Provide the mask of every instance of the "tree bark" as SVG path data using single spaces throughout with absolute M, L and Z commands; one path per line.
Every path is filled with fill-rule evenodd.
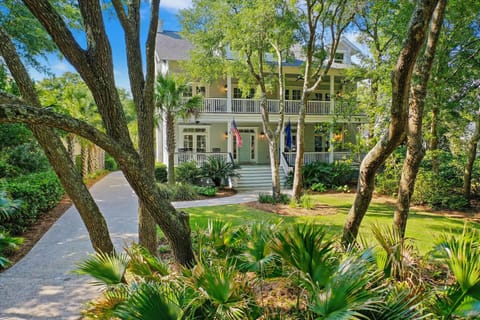
M 300 110 L 298 115 L 296 145 L 296 154 L 293 187 L 293 198 L 296 202 L 300 202 L 303 186 L 303 180 L 302 171 L 304 159 L 304 140 L 305 118 L 309 95 L 318 87 L 332 66 L 339 42 L 342 34 L 345 30 L 352 20 L 356 12 L 349 10 L 357 5 L 347 0 L 343 0 L 333 3 L 327 3 L 324 1 L 306 1 L 307 36 L 305 66 L 303 81 Z M 324 37 L 326 32 L 330 32 L 329 36 L 331 43 L 328 52 L 328 57 L 314 63 L 314 55 L 319 53 L 317 48 L 319 42 L 323 43 L 324 38 L 318 39 L 317 34 Z M 322 30 L 319 33 L 319 22 Z
M 74 153 L 75 147 L 75 137 L 73 134 L 69 134 L 66 136 L 67 144 L 67 151 L 70 158 L 73 163 L 75 163 L 75 157 Z
M 467 162 L 464 169 L 463 186 L 462 190 L 463 196 L 467 199 L 471 199 L 471 182 L 473 166 L 476 159 L 477 147 L 478 143 L 480 140 L 480 109 L 479 109 L 476 116 L 475 126 L 475 130 L 472 137 L 468 143 L 468 147 Z
M 423 145 L 423 136 L 422 131 L 424 107 L 427 94 L 428 83 L 430 76 L 435 56 L 436 49 L 443 21 L 446 4 L 446 0 L 439 0 L 432 17 L 425 53 L 423 58 L 417 60 L 414 71 L 415 82 L 412 86 L 411 91 L 407 132 L 407 153 L 404 162 L 400 181 L 396 207 L 394 215 L 393 227 L 397 229 L 402 239 L 405 234 L 411 198 L 413 195 L 416 178 L 422 161 L 425 154 L 425 149 Z
M 106 222 L 97 205 L 83 182 L 82 178 L 75 166 L 70 154 L 66 151 L 64 146 L 60 139 L 53 129 L 47 127 L 35 125 L 28 125 L 35 137 L 43 149 L 52 166 L 65 190 L 69 195 L 77 209 L 88 232 L 94 250 L 98 252 L 111 253 L 115 251 L 110 236 Z M 24 99 L 39 109 L 41 105 L 31 80 L 7 33 L 0 26 L 0 52 L 6 63 Z
M 81 163 L 80 167 L 81 169 L 81 175 L 83 178 L 87 177 L 88 173 L 88 152 L 86 142 L 84 141 L 81 145 L 80 155 Z
M 185 228 L 184 221 L 169 202 L 159 193 L 149 167 L 135 150 L 128 131 L 126 119 L 115 84 L 113 72 L 112 56 L 110 44 L 106 35 L 101 7 L 97 0 L 88 0 L 80 1 L 79 5 L 86 33 L 87 49 L 83 50 L 73 36 L 60 16 L 51 5 L 48 0 L 24 0 L 24 2 L 36 18 L 40 21 L 64 55 L 71 63 L 79 73 L 91 91 L 94 98 L 106 130 L 106 135 L 82 122 L 66 117 L 51 115 L 35 119 L 33 115 L 27 116 L 17 111 L 16 115 L 26 121 L 48 123 L 53 127 L 64 126 L 70 131 L 78 130 L 84 135 L 94 139 L 90 139 L 112 155 L 117 161 L 127 180 L 155 220 L 159 224 L 172 247 L 174 256 L 180 264 L 189 264 L 194 263 L 194 256 L 191 245 L 190 228 Z M 10 106 L 3 105 L 7 108 L 0 111 L 0 115 L 13 121 L 11 115 L 4 114 Z M 153 80 L 151 86 L 145 88 L 145 93 L 151 93 L 151 98 L 147 97 L 153 101 Z M 147 62 L 147 70 L 154 70 L 154 64 Z M 151 72 L 146 75 L 154 78 Z
M 302 171 L 304 159 L 304 138 L 305 118 L 306 106 L 308 102 L 306 95 L 306 88 L 304 87 L 298 119 L 297 123 L 296 142 L 296 154 L 294 172 L 294 178 L 293 185 L 292 189 L 293 193 L 292 195 L 296 202 L 299 202 L 302 193 L 303 185 L 303 178 Z
M 173 185 L 175 184 L 175 173 L 174 169 L 175 159 L 175 122 L 174 115 L 169 111 L 165 111 L 166 122 L 165 120 L 166 125 L 167 137 L 166 141 L 167 143 L 168 159 L 167 178 L 168 184 Z
M 377 171 L 387 158 L 400 143 L 404 140 L 407 121 L 407 113 L 410 83 L 413 69 L 415 62 L 426 37 L 426 31 L 431 17 L 437 1 L 433 0 L 417 1 L 416 7 L 409 24 L 407 36 L 392 74 L 392 94 L 389 130 L 377 143 L 369 152 L 361 163 L 357 190 L 354 202 L 349 212 L 344 228 L 342 238 L 342 244 L 346 247 L 350 246 L 356 239 L 360 225 L 367 210 L 371 200 L 374 188 L 374 179 Z
M 439 164 L 438 153 L 437 153 L 439 141 L 438 142 L 439 137 L 438 128 L 439 110 L 440 111 L 438 107 L 434 106 L 431 111 L 431 121 L 430 128 L 431 138 L 429 146 L 429 150 L 432 151 L 432 170 L 435 175 L 439 175 Z
M 142 56 L 140 46 L 140 14 L 139 1 L 132 1 L 126 6 L 128 11 L 126 13 L 122 2 L 118 0 L 113 0 L 113 4 L 122 25 L 125 35 L 125 40 L 127 52 L 127 59 L 130 84 L 137 113 L 138 129 L 138 141 L 140 154 L 147 170 L 153 177 L 154 173 L 154 120 L 153 77 L 148 73 L 154 73 L 154 58 L 155 34 L 158 22 L 158 12 L 159 0 L 153 1 L 151 5 L 151 18 L 147 43 L 147 53 L 146 57 L 147 67 L 147 82 L 145 79 L 143 72 Z M 139 198 L 139 243 L 148 249 L 151 253 L 156 255 L 157 249 L 157 244 L 156 225 L 150 213 Z

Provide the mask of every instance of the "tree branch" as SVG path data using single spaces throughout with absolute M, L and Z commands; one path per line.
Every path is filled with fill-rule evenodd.
M 85 50 L 82 49 L 68 28 L 62 17 L 58 14 L 54 8 L 49 2 L 48 0 L 23 0 L 24 3 L 32 13 L 41 23 L 50 35 L 53 40 L 64 54 L 67 60 L 75 66 L 85 66 L 88 64 Z
M 56 113 L 51 111 L 46 108 L 39 108 L 30 106 L 17 97 L 12 96 L 0 91 L 0 123 L 23 123 L 37 125 L 42 125 L 63 130 L 80 136 L 92 142 L 111 154 L 124 155 L 126 154 L 121 145 L 107 135 L 86 122 L 61 114 Z

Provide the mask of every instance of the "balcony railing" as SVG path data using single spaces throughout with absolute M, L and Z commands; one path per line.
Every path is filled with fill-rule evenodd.
M 185 151 L 180 152 L 175 152 L 175 166 L 181 163 L 192 161 L 196 162 L 197 166 L 201 167 L 206 162 L 208 158 L 213 157 L 222 158 L 228 162 L 232 162 L 232 156 L 227 152 L 205 152 Z
M 261 108 L 259 99 L 232 99 L 231 113 L 239 114 L 260 113 Z M 313 115 L 326 115 L 333 114 L 335 109 L 335 101 L 308 101 L 306 112 L 306 114 Z M 204 98 L 201 112 L 206 113 L 229 113 L 227 106 L 227 98 Z M 302 102 L 298 100 L 285 100 L 285 114 L 298 114 Z M 280 108 L 279 105 L 279 100 L 268 99 L 267 102 L 268 109 L 270 113 L 278 113 Z
M 330 152 L 304 152 L 304 164 L 308 164 L 314 162 L 324 162 L 329 163 L 330 161 Z M 284 152 L 284 155 L 286 160 L 290 167 L 295 165 L 296 152 Z
M 366 157 L 364 153 L 353 155 L 353 153 L 348 151 L 333 151 L 333 161 L 352 160 L 352 165 L 359 165 L 364 157 Z M 304 164 L 308 164 L 314 162 L 321 162 L 330 163 L 330 152 L 304 152 Z M 290 167 L 294 167 L 295 165 L 296 152 L 283 152 L 283 159 L 286 164 Z

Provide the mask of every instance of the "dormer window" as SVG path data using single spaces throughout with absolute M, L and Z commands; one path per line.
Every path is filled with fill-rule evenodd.
M 336 54 L 335 52 L 334 61 L 336 63 L 344 63 L 344 53 L 337 52 Z

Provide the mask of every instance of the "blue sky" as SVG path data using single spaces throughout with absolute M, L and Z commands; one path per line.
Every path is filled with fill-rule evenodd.
M 108 17 L 105 21 L 107 32 L 111 43 L 114 62 L 114 70 L 117 87 L 121 87 L 129 90 L 129 86 L 124 37 L 123 31 L 116 17 Z M 164 30 L 169 30 L 176 31 L 180 30 L 180 26 L 177 15 L 179 10 L 191 6 L 191 0 L 162 0 L 160 6 L 160 18 L 164 24 Z M 66 72 L 75 72 L 74 68 L 71 66 L 67 60 L 59 58 L 55 53 L 48 56 L 47 61 L 41 60 L 49 69 L 54 75 L 60 75 Z M 142 43 L 145 43 L 147 25 L 149 21 L 149 11 L 148 4 L 143 4 L 141 14 L 144 24 L 141 25 L 142 35 Z M 30 75 L 36 80 L 40 80 L 48 76 L 32 70 Z M 84 42 L 80 34 L 78 37 L 80 43 Z
M 111 43 L 114 62 L 114 71 L 117 87 L 125 88 L 130 92 L 126 57 L 124 37 L 123 31 L 116 17 L 108 16 L 105 20 L 108 35 Z M 177 31 L 181 29 L 178 19 L 178 14 L 179 10 L 192 6 L 192 0 L 161 0 L 160 9 L 160 18 L 163 22 L 163 26 L 164 30 Z M 58 55 L 54 54 L 50 54 L 44 64 L 49 67 L 50 72 L 58 76 L 66 72 L 75 72 L 74 68 L 70 65 L 68 61 L 64 59 L 60 59 Z M 149 7 L 148 2 L 144 1 L 142 5 L 141 15 L 143 24 L 141 25 L 142 35 L 142 42 L 144 45 L 149 19 Z M 40 80 L 48 76 L 31 69 L 31 76 L 36 80 Z M 355 34 L 346 34 L 347 38 L 357 44 Z M 82 44 L 86 43 L 82 35 L 78 34 L 78 41 Z M 365 54 L 366 48 L 359 46 Z

